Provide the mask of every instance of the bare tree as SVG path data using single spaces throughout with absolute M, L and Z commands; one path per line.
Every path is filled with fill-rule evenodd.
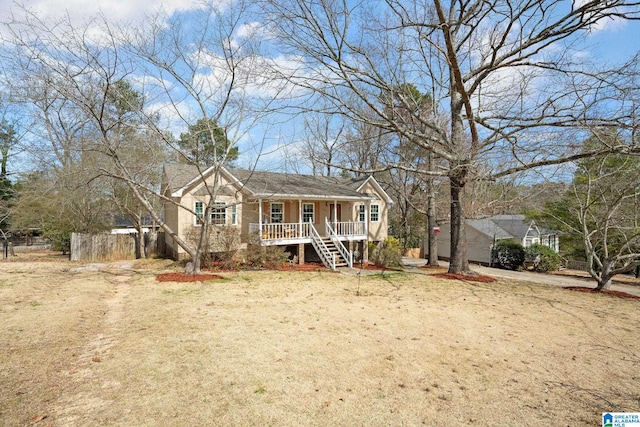
M 590 153 L 575 154 L 576 126 L 597 124 L 603 126 L 629 126 L 627 103 L 633 90 L 619 70 L 576 61 L 583 38 L 597 26 L 608 20 L 640 18 L 640 2 L 619 0 L 570 2 L 555 0 L 525 2 L 512 0 L 428 2 L 389 0 L 377 3 L 309 0 L 272 0 L 268 7 L 271 29 L 288 52 L 299 59 L 299 73 L 293 81 L 310 92 L 310 102 L 303 107 L 312 112 L 319 99 L 332 104 L 331 112 L 398 134 L 447 163 L 441 170 L 427 170 L 405 164 L 387 164 L 383 168 L 401 168 L 429 175 L 446 176 L 450 184 L 451 257 L 450 272 L 468 272 L 464 228 L 464 191 L 469 183 L 481 179 L 493 179 L 538 167 L 557 165 L 583 156 L 639 148 L 624 146 L 598 146 Z M 405 82 L 412 82 L 418 89 L 431 95 L 439 113 L 428 117 L 413 116 L 422 126 L 406 126 L 406 117 L 389 110 L 379 99 Z M 404 108 L 411 111 L 411 99 L 404 99 Z
M 332 176 L 332 166 L 335 164 L 341 164 L 344 160 L 344 149 L 345 141 L 343 135 L 346 126 L 342 118 L 337 118 L 342 122 L 335 126 L 331 124 L 331 117 L 318 115 L 305 120 L 304 145 L 305 143 L 304 152 L 311 166 L 313 175 Z
M 579 236 L 586 259 L 588 272 L 597 283 L 597 290 L 609 288 L 613 277 L 618 274 L 628 273 L 640 265 L 640 227 L 637 207 L 640 196 L 640 157 L 623 154 L 610 154 L 576 161 L 572 186 L 559 201 L 547 203 L 541 215 L 542 219 L 570 234 Z M 609 131 L 596 131 L 584 144 L 587 150 L 599 140 L 605 140 L 611 143 L 621 137 Z
M 92 152 L 104 159 L 98 170 L 100 175 L 121 181 L 155 222 L 187 252 L 193 262 L 188 271 L 198 272 L 209 234 L 210 218 L 220 184 L 220 171 L 239 141 L 268 110 L 270 104 L 282 88 L 267 83 L 259 72 L 264 68 L 250 32 L 240 30 L 245 23 L 246 3 L 236 1 L 232 7 L 218 8 L 212 4 L 206 4 L 191 15 L 189 22 L 159 15 L 152 17 L 141 26 L 125 28 L 112 26 L 103 15 L 84 25 L 73 24 L 68 18 L 52 22 L 24 11 L 23 16 L 9 24 L 7 44 L 13 48 L 6 58 L 5 67 L 17 80 L 26 83 L 22 91 L 25 101 L 38 106 L 45 128 L 51 134 L 64 127 L 65 131 L 56 140 L 71 140 L 72 145 L 81 141 L 80 153 Z M 202 179 L 208 177 L 213 184 L 205 187 L 208 193 L 199 242 L 195 245 L 182 238 L 165 223 L 158 209 L 157 200 L 175 204 L 172 199 L 161 194 L 159 187 L 141 178 L 131 159 L 131 134 L 152 133 L 153 138 L 135 138 L 136 149 L 151 154 L 157 152 L 157 142 L 161 141 L 165 151 L 171 151 L 175 157 L 194 165 Z M 199 121 L 209 124 L 210 140 L 222 129 L 230 143 L 214 149 L 212 164 L 205 167 L 194 163 L 172 135 L 172 131 L 184 130 Z M 116 97 L 123 108 L 119 110 L 113 96 L 124 80 L 144 96 L 144 108 L 135 108 L 130 97 Z M 62 106 L 77 113 L 81 119 L 76 121 L 55 114 L 55 106 Z M 67 145 L 62 145 L 64 153 L 55 153 L 58 158 L 67 159 Z M 149 167 L 159 167 L 150 157 Z M 31 92 L 27 84 L 40 89 Z M 76 138 L 75 129 L 84 136 Z M 195 214 L 191 208 L 179 206 Z

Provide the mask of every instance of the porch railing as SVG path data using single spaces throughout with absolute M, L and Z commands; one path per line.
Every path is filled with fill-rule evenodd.
M 350 221 L 342 222 L 329 222 L 325 217 L 325 222 L 326 234 L 330 235 L 329 226 L 332 232 L 339 236 L 344 236 L 365 235 L 365 223 L 363 222 Z
M 291 239 L 295 239 L 310 238 L 310 230 L 309 223 L 276 223 L 262 224 L 262 228 L 260 230 L 260 224 L 253 223 L 249 225 L 249 232 L 258 234 L 262 240 Z
M 263 240 L 296 239 L 311 239 L 310 223 L 263 223 L 260 229 L 260 224 L 254 223 L 249 224 L 249 232 L 257 234 Z M 340 237 L 347 236 L 361 236 L 365 234 L 365 226 L 364 222 L 356 222 L 352 221 L 344 222 L 330 223 L 325 218 L 325 235 L 329 236 L 333 234 Z

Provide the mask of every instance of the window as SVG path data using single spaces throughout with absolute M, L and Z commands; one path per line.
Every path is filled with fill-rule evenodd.
M 304 203 L 302 206 L 303 210 L 302 217 L 302 221 L 306 223 L 308 222 L 313 223 L 314 221 L 314 204 L 312 203 Z
M 233 204 L 231 207 L 231 223 L 232 225 L 236 225 L 238 224 L 237 217 L 237 204 Z
M 358 221 L 361 222 L 365 222 L 366 220 L 366 206 L 363 204 L 358 206 Z
M 380 222 L 379 205 L 372 204 L 370 207 L 370 221 L 373 222 Z
M 226 203 L 222 202 L 214 202 L 211 212 L 211 223 L 217 225 L 226 225 Z
M 215 202 L 212 207 L 211 212 L 211 224 L 220 225 L 226 225 L 226 203 L 222 202 Z M 196 214 L 195 221 L 195 225 L 202 225 L 202 219 L 204 215 L 205 204 L 200 201 L 195 202 L 194 210 Z
M 203 202 L 197 201 L 196 200 L 194 210 L 196 215 L 194 221 L 195 221 L 195 225 L 201 225 L 204 211 L 204 206 Z
M 270 219 L 271 223 L 280 223 L 284 222 L 284 204 L 282 203 L 272 203 L 271 206 L 271 217 Z

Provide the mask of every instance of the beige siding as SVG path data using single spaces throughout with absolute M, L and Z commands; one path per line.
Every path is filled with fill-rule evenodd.
M 185 208 L 180 208 L 170 214 L 171 218 L 172 224 L 177 224 L 177 228 L 172 228 L 180 236 L 185 240 L 193 229 L 199 227 L 196 223 L 194 215 L 186 209 L 194 211 L 196 202 L 201 202 L 206 205 L 209 202 L 210 196 L 201 196 L 195 195 L 205 184 L 201 184 L 196 186 L 188 193 L 179 199 L 181 204 Z M 228 195 L 222 189 L 216 199 L 217 202 L 225 202 L 228 206 L 226 212 L 226 225 L 231 226 L 232 214 L 232 205 L 237 203 L 237 227 L 242 228 L 243 207 L 242 200 L 237 200 L 234 196 Z M 181 258 L 186 252 L 168 237 L 167 244 L 173 248 L 174 257 Z M 232 188 L 230 184 L 222 179 L 221 189 L 226 186 Z M 217 227 L 213 224 L 212 227 Z
M 368 209 L 367 207 L 369 226 L 368 224 L 369 233 L 368 237 L 370 241 L 383 241 L 388 235 L 388 207 L 386 202 L 382 197 L 382 196 L 370 182 L 366 182 L 368 183 L 359 191 L 373 195 L 378 199 L 370 201 Z M 379 222 L 371 222 L 371 212 L 370 205 L 379 205 Z
M 181 209 L 176 205 L 172 203 L 164 203 L 164 219 L 166 224 L 174 231 L 178 230 L 178 214 Z M 178 256 L 178 246 L 169 235 L 168 233 L 165 233 L 165 237 L 166 249 L 167 254 L 175 258 Z M 177 203 L 179 203 L 180 198 L 170 198 Z
M 242 205 L 241 230 L 241 240 L 245 243 L 249 241 L 249 228 L 250 224 L 254 223 L 255 224 L 259 222 L 259 206 L 257 201 L 245 201 Z

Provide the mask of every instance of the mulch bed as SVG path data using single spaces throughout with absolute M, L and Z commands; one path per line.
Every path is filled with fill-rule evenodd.
M 640 297 L 635 295 L 620 291 L 603 289 L 598 291 L 592 288 L 581 287 L 577 286 L 570 287 L 565 287 L 565 289 L 581 292 L 587 293 L 602 294 L 609 295 L 622 298 L 633 299 L 640 299 Z
M 497 281 L 495 278 L 487 276 L 481 275 L 471 275 L 452 273 L 437 273 L 430 276 L 446 279 L 466 281 L 470 281 L 486 283 L 491 283 Z
M 418 268 L 430 270 L 435 270 L 439 269 L 442 270 L 446 270 L 446 267 L 439 266 L 435 265 L 427 265 L 429 264 L 425 265 Z
M 212 274 L 191 274 L 176 272 L 172 273 L 165 273 L 156 275 L 156 280 L 160 282 L 200 282 L 214 280 L 219 280 L 224 278 L 220 275 Z

